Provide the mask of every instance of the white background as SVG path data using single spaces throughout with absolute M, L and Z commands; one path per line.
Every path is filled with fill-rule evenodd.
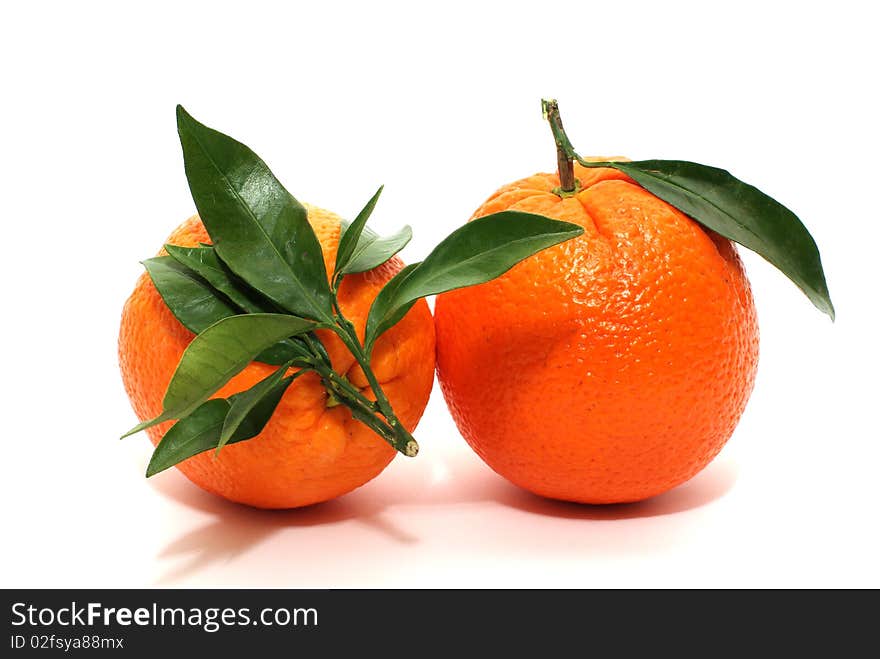
M 29 3 L 0 9 L 2 238 L 2 529 L 0 586 L 192 586 L 880 586 L 878 522 L 878 231 L 877 22 L 870 3 L 711 3 L 559 2 L 545 3 L 151 3 L 139 11 L 124 3 Z M 399 458 L 377 480 L 336 502 L 289 512 L 260 512 L 212 498 L 172 471 L 148 481 L 142 476 L 151 448 L 145 436 L 116 440 L 134 421 L 116 366 L 116 336 L 121 307 L 141 269 L 137 261 L 153 254 L 173 227 L 192 212 L 172 112 L 180 101 L 198 118 L 252 145 L 298 197 L 351 217 L 381 182 L 387 186 L 373 223 L 382 232 L 410 222 L 416 235 L 404 258 L 418 260 L 504 182 L 554 167 L 553 143 L 538 110 L 541 95 L 558 97 L 569 134 L 582 153 L 687 159 L 722 166 L 786 203 L 806 222 L 820 246 L 839 320 L 832 324 L 783 276 L 753 254 L 744 254 L 759 310 L 763 344 L 757 385 L 739 429 L 718 459 L 688 485 L 640 505 L 594 508 L 545 501 L 517 490 L 485 467 L 458 435 L 437 388 L 417 433 L 423 452 L 415 461 Z

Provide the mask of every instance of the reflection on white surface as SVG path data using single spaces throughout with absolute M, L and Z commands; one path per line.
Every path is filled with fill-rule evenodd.
M 596 507 L 546 500 L 520 490 L 497 476 L 465 447 L 458 447 L 445 455 L 412 460 L 397 459 L 385 474 L 352 494 L 327 503 L 293 511 L 260 511 L 223 501 L 200 491 L 175 472 L 153 482 L 154 489 L 172 501 L 175 508 L 189 511 L 190 522 L 157 553 L 158 585 L 215 583 L 327 587 L 341 585 L 407 585 L 403 578 L 415 564 L 461 560 L 468 555 L 501 563 L 531 558 L 559 560 L 581 559 L 592 554 L 654 554 L 675 540 L 680 525 L 663 518 L 690 512 L 723 496 L 737 479 L 733 463 L 721 459 L 690 482 L 672 492 L 638 504 Z M 433 581 L 429 572 L 419 577 L 418 582 Z M 512 574 L 508 585 L 516 585 L 516 576 Z

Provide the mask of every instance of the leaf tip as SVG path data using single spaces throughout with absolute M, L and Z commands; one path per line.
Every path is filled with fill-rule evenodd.
M 146 428 L 147 422 L 143 422 L 138 424 L 120 436 L 119 439 L 121 440 L 138 433 Z
M 824 304 L 821 310 L 828 315 L 833 323 L 836 319 L 836 313 L 833 305 L 830 299 L 823 300 Z
M 176 463 L 168 463 L 167 458 L 164 460 L 160 459 L 158 454 L 159 448 L 157 447 L 154 451 L 149 462 L 144 477 L 149 478 L 168 469 Z

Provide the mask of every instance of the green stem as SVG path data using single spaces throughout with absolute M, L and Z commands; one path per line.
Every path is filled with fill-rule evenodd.
M 373 412 L 365 412 L 356 406 L 350 408 L 353 417 L 368 426 L 388 443 L 396 450 L 406 455 L 406 445 L 401 443 L 396 436 L 393 430 L 386 424 L 378 419 Z
M 304 335 L 304 339 L 312 354 L 318 362 L 316 363 L 323 363 L 330 364 L 330 359 L 328 354 L 322 343 L 316 338 L 312 332 L 310 332 Z
M 324 385 L 332 397 L 349 408 L 354 418 L 359 420 L 369 427 L 399 452 L 406 454 L 406 443 L 400 440 L 394 430 L 378 416 L 372 403 L 350 385 L 346 386 L 340 384 L 345 380 L 331 370 L 322 367 L 318 371 Z
M 361 367 L 376 398 L 376 405 L 395 435 L 395 447 L 409 457 L 414 457 L 418 452 L 419 447 L 416 441 L 396 416 L 390 403 L 371 367 L 369 358 L 361 344 L 352 323 L 346 319 L 340 312 L 338 317 L 337 334 L 355 358 Z
M 368 399 L 343 376 L 334 371 L 328 354 L 322 343 L 310 334 L 306 334 L 305 339 L 316 359 L 310 366 L 324 379 L 329 381 L 333 384 L 332 389 L 342 389 L 352 398 L 356 400 L 363 406 L 375 412 L 377 408 L 376 403 Z
M 364 407 L 374 413 L 380 411 L 376 403 L 367 398 L 346 378 L 340 375 L 331 369 L 328 369 L 327 376 L 333 383 L 337 387 L 343 390 L 346 394 L 354 399 Z
M 376 401 L 380 410 L 392 426 L 399 423 L 395 416 L 392 408 L 374 373 L 364 350 L 361 346 L 353 326 L 344 319 L 338 334 L 343 342 L 350 351 L 363 370 L 368 382 L 376 397 Z
M 318 339 L 310 335 L 305 335 L 305 340 L 315 358 L 315 363 L 312 367 L 319 375 L 332 400 L 345 404 L 351 410 L 353 417 L 364 423 L 378 434 L 396 450 L 411 458 L 418 453 L 418 444 L 396 416 L 389 401 L 370 366 L 369 361 L 359 340 L 353 324 L 343 316 L 335 295 L 333 295 L 333 304 L 336 315 L 334 325 L 330 327 L 340 338 L 364 371 L 371 388 L 376 397 L 376 401 L 370 400 L 346 378 L 334 370 L 326 351 Z
M 561 119 L 558 103 L 555 99 L 542 99 L 542 112 L 544 117 L 550 125 L 557 149 L 557 158 L 560 180 L 560 187 L 553 191 L 562 196 L 570 196 L 578 191 L 579 185 L 573 174 L 573 161 L 577 161 L 581 166 L 593 168 L 615 166 L 611 162 L 591 162 L 584 159 L 576 152 L 565 131 Z

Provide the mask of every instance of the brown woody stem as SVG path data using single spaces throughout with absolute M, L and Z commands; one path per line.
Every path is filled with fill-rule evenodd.
M 557 101 L 553 99 L 542 99 L 542 110 L 544 117 L 550 125 L 556 145 L 557 153 L 557 164 L 560 186 L 555 192 L 561 196 L 567 196 L 573 194 L 577 191 L 577 182 L 574 176 L 573 161 L 575 157 L 574 150 L 565 133 L 562 123 Z

